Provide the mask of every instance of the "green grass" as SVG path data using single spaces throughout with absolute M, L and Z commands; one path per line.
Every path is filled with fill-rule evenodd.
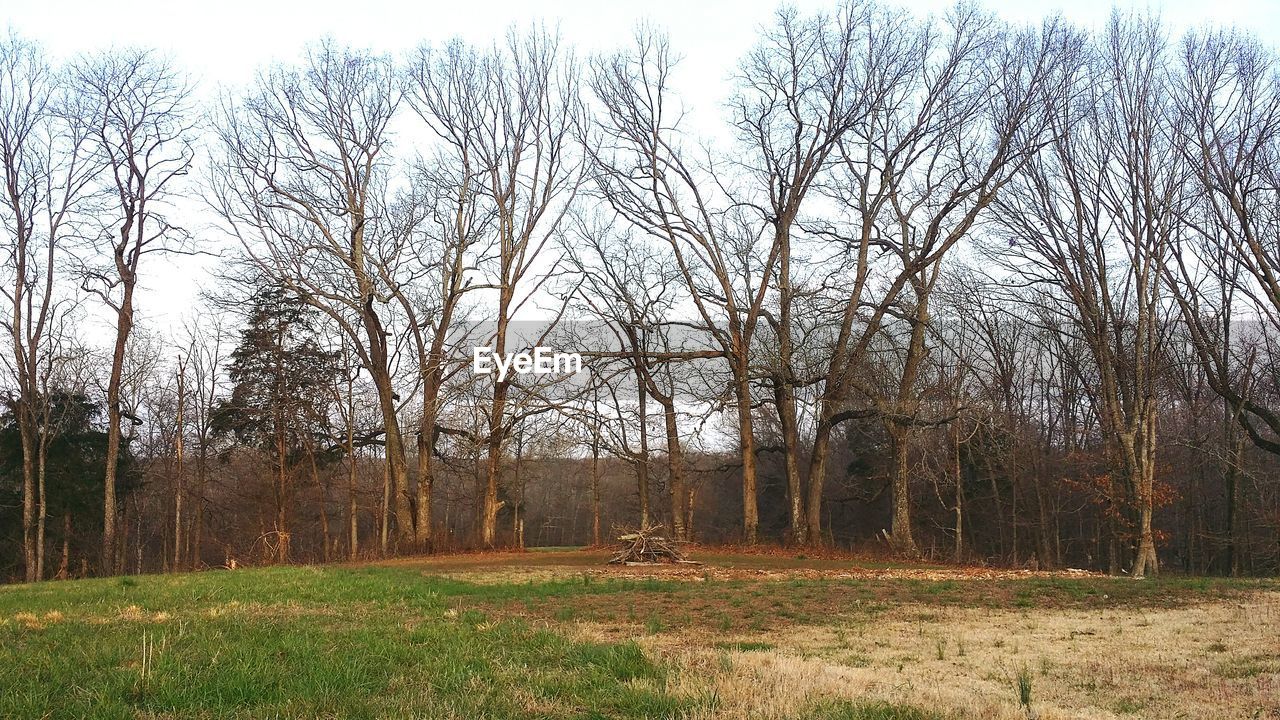
M 663 717 L 676 715 L 686 704 L 663 692 L 664 671 L 632 643 L 598 644 L 571 641 L 557 633 L 516 620 L 495 620 L 472 604 L 527 594 L 550 597 L 593 590 L 578 583 L 478 586 L 391 568 L 359 569 L 270 568 L 260 570 L 51 583 L 0 589 L 0 717 L 119 718 L 159 715 L 217 718 L 349 718 L 404 717 L 442 718 Z
M 561 626 L 581 621 L 630 625 L 637 635 L 656 635 L 699 626 L 726 632 L 775 630 L 788 624 L 829 623 L 835 618 L 867 620 L 899 604 L 1063 607 L 1171 606 L 1276 585 L 1264 582 L 1168 578 L 1141 582 L 1125 579 L 1041 579 L 998 581 L 841 580 L 800 579 L 783 582 L 737 578 L 703 582 L 598 576 L 575 572 L 554 580 L 479 583 L 435 575 L 436 560 L 368 566 L 287 567 L 0 586 L 0 718 L 674 718 L 715 708 L 716 697 L 678 697 L 667 691 L 668 669 L 632 642 L 596 643 L 569 639 Z M 830 703 L 796 708 L 797 718 L 924 720 L 934 717 L 922 710 L 892 705 Z M 1251 676 L 1273 666 L 1274 658 L 1224 659 L 1218 673 L 1228 677 Z M 768 643 L 747 640 L 717 645 L 724 650 L 770 650 Z M 565 552 L 521 557 L 567 557 L 570 567 L 585 563 L 580 554 Z M 477 569 L 492 566 L 481 557 Z
M 1028 610 L 1058 608 L 1094 609 L 1109 608 L 1166 608 L 1233 597 L 1255 590 L 1278 588 L 1276 581 L 1251 579 L 1193 579 L 1174 577 L 1137 581 L 1126 578 L 1081 577 L 983 580 L 853 579 L 727 580 L 710 583 L 645 580 L 603 579 L 556 591 L 575 591 L 572 614 L 565 612 L 566 596 L 550 591 L 509 600 L 494 594 L 476 601 L 501 614 L 518 614 L 532 620 L 626 623 L 641 626 L 651 633 L 701 626 L 728 633 L 752 631 L 789 625 L 822 625 L 834 618 L 867 619 L 904 604 L 921 604 L 938 607 L 974 607 Z M 626 602 L 618 602 L 617 593 L 625 593 Z

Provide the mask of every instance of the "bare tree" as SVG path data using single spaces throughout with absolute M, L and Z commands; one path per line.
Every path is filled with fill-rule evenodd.
M 10 402 L 19 431 L 22 451 L 23 555 L 26 581 L 41 578 L 38 556 L 42 554 L 43 510 L 37 517 L 37 447 L 41 433 L 39 422 L 41 368 L 49 361 L 48 333 L 58 311 L 54 285 L 58 257 L 74 227 L 76 210 L 92 172 L 84 148 L 84 127 L 60 117 L 64 79 L 47 63 L 38 47 L 12 35 L 0 40 L 0 172 L 3 176 L 3 192 L 0 196 L 0 222 L 7 238 L 4 268 L 7 277 L 1 293 L 10 309 L 2 323 L 11 345 L 3 360 L 13 377 L 17 392 Z
M 432 491 L 434 487 L 436 442 L 447 429 L 440 424 L 448 381 L 466 366 L 451 359 L 454 350 L 470 337 L 463 326 L 466 299 L 471 292 L 483 288 L 469 277 L 492 258 L 497 206 L 486 201 L 485 176 L 470 147 L 452 130 L 436 121 L 437 115 L 456 117 L 460 109 L 451 105 L 462 99 L 438 83 L 442 67 L 430 67 L 429 53 L 424 51 L 409 73 L 409 102 L 419 115 L 440 137 L 443 145 L 431 155 L 418 160 L 413 169 L 414 187 L 400 203 L 405 246 L 397 255 L 381 262 L 382 274 L 405 315 L 416 354 L 422 404 L 417 437 L 418 481 L 417 485 L 418 541 L 421 549 L 430 549 L 432 538 Z
M 853 66 L 866 76 L 858 84 L 872 89 L 874 104 L 842 140 L 842 175 L 834 187 L 852 217 L 848 227 L 831 229 L 832 249 L 854 260 L 852 277 L 836 275 L 825 281 L 829 287 L 848 289 L 836 302 L 840 318 L 823 381 L 810 470 L 810 506 L 819 506 L 832 429 L 839 423 L 867 413 L 856 406 L 858 394 L 871 401 L 870 411 L 885 421 L 894 452 L 892 542 L 898 551 L 917 553 L 910 520 L 907 458 L 914 427 L 940 420 L 920 417 L 916 387 L 922 363 L 928 351 L 929 301 L 947 253 L 969 234 L 1014 173 L 1041 145 L 1046 122 L 1037 115 L 1038 108 L 1054 101 L 1061 72 L 1064 29 L 1052 22 L 1039 32 L 1009 29 L 972 7 L 958 7 L 941 21 L 915 25 L 894 14 L 877 15 L 866 27 L 868 55 Z M 882 389 L 859 378 L 872 342 L 884 331 L 905 333 L 889 373 L 896 380 Z M 883 288 L 875 297 L 867 293 L 878 278 Z M 876 267 L 875 250 L 887 261 Z
M 135 324 L 135 292 L 144 255 L 174 250 L 187 234 L 168 220 L 167 205 L 178 179 L 186 174 L 194 157 L 191 142 L 193 123 L 188 108 L 189 88 L 171 64 L 146 50 L 124 50 L 84 57 L 73 65 L 74 106 L 68 110 L 83 121 L 97 161 L 101 163 L 106 195 L 111 199 L 104 217 L 111 217 L 90 244 L 90 255 L 81 267 L 83 289 L 97 296 L 115 315 L 115 334 L 106 398 L 108 421 L 108 443 L 104 487 L 105 504 L 101 571 L 108 575 L 116 570 L 116 467 L 121 438 L 121 386 L 128 343 Z
M 783 446 L 791 537 L 796 542 L 818 542 L 821 530 L 809 527 L 805 488 L 801 473 L 801 440 L 796 396 L 797 386 L 811 384 L 812 373 L 797 367 L 797 303 L 814 292 L 797 266 L 808 265 L 800 252 L 806 221 L 806 200 L 838 154 L 839 142 L 869 107 L 875 90 L 859 84 L 866 80 L 854 67 L 863 58 L 858 41 L 876 13 L 872 4 L 848 1 L 832 14 L 801 15 L 791 7 L 778 10 L 773 26 L 766 28 L 762 39 L 742 63 L 732 104 L 732 123 L 745 154 L 738 164 L 746 180 L 747 190 L 734 193 L 735 201 L 753 209 L 771 237 L 770 256 L 776 255 L 776 304 L 767 316 L 777 342 L 776 358 L 765 366 L 778 417 Z
M 723 357 L 731 378 L 727 394 L 734 400 L 742 472 L 743 534 L 748 544 L 758 541 L 757 467 L 753 412 L 751 349 L 777 259 L 776 246 L 760 251 L 757 228 L 739 211 L 728 214 L 713 172 L 694 164 L 680 142 L 680 110 L 670 105 L 670 75 L 675 63 L 665 37 L 646 29 L 639 30 L 633 49 L 594 62 L 590 83 L 602 111 L 594 126 L 595 137 L 587 142 L 598 192 L 629 225 L 668 244 L 702 332 L 709 333 L 715 351 Z
M 644 422 L 649 398 L 661 407 L 667 469 L 666 490 L 669 499 L 672 535 L 679 540 L 688 540 L 688 498 L 680 416 L 691 395 L 680 392 L 675 366 L 700 354 L 685 347 L 680 338 L 688 336 L 687 327 L 672 318 L 684 284 L 665 244 L 653 245 L 651 238 L 633 233 L 620 233 L 613 223 L 578 223 L 575 244 L 567 251 L 579 281 L 575 288 L 587 314 L 602 321 L 607 337 L 593 340 L 619 349 L 614 352 L 604 351 L 594 355 L 602 362 L 614 359 L 623 363 L 636 380 L 638 418 Z M 649 525 L 648 490 L 648 460 L 636 464 L 642 526 Z M 637 426 L 641 455 L 647 459 L 649 447 L 647 427 Z
M 1197 201 L 1183 217 L 1191 232 L 1173 239 L 1178 245 L 1168 253 L 1165 274 L 1195 356 L 1207 380 L 1256 447 L 1280 455 L 1280 408 L 1268 402 L 1264 366 L 1277 361 L 1265 339 L 1280 330 L 1280 218 L 1274 209 L 1280 196 L 1280 173 L 1275 169 L 1280 153 L 1280 80 L 1275 56 L 1252 39 L 1234 32 L 1216 31 L 1190 34 L 1181 45 L 1174 99 L 1177 105 L 1175 147 L 1193 175 Z
M 536 29 L 522 35 L 512 29 L 501 44 L 484 53 L 455 41 L 440 51 L 423 49 L 412 67 L 413 107 L 439 138 L 442 153 L 455 164 L 459 212 L 470 212 L 470 203 L 481 203 L 482 213 L 491 217 L 492 234 L 485 239 L 487 260 L 477 265 L 486 280 L 476 286 L 491 292 L 495 314 L 494 351 L 500 356 L 508 351 L 508 330 L 513 318 L 556 269 L 543 252 L 558 232 L 580 185 L 582 165 L 574 148 L 574 130 L 580 123 L 581 105 L 577 95 L 577 68 L 556 37 Z M 495 544 L 497 515 L 501 507 L 498 494 L 503 443 L 511 425 L 506 410 L 513 377 L 495 381 L 489 406 L 486 477 L 481 516 L 480 542 L 491 547 Z M 479 228 L 457 228 L 469 236 Z
M 210 474 L 210 460 L 215 448 L 213 420 L 215 408 L 223 393 L 223 364 L 225 360 L 225 321 L 223 315 L 210 313 L 198 317 L 185 325 L 186 345 L 185 351 L 191 374 L 190 403 L 190 418 L 194 448 L 194 481 L 188 489 L 194 504 L 188 511 L 191 521 L 188 562 L 191 567 L 199 568 L 203 562 L 204 523 Z
M 402 99 L 402 81 L 389 59 L 342 48 L 327 42 L 309 50 L 300 68 L 276 68 L 260 76 L 257 89 L 237 103 L 224 102 L 217 131 L 222 150 L 212 178 L 213 201 L 229 232 L 239 239 L 251 265 L 324 313 L 350 341 L 375 386 L 383 421 L 384 446 L 398 546 L 413 547 L 416 540 L 416 526 L 393 367 L 398 337 L 386 324 L 389 311 L 378 308 L 395 299 L 383 276 L 381 261 L 393 256 L 403 239 L 388 214 L 389 125 Z
M 1097 379 L 1096 389 L 1090 395 L 1106 433 L 1117 486 L 1112 494 L 1112 516 L 1131 514 L 1132 532 L 1124 534 L 1137 542 L 1131 571 L 1136 577 L 1158 571 L 1152 527 L 1158 387 L 1161 355 L 1167 329 L 1159 272 L 1171 244 L 1180 231 L 1184 181 L 1170 133 L 1170 98 L 1163 30 L 1156 21 L 1115 17 L 1102 37 L 1081 50 L 1072 81 L 1070 102 L 1044 107 L 1053 126 L 1054 142 L 1029 164 L 998 202 L 998 214 L 1007 234 L 1009 247 L 994 246 L 1028 280 L 1048 290 L 1035 296 L 1084 338 Z M 1111 568 L 1118 570 L 1121 528 L 1116 527 L 1111 544 Z

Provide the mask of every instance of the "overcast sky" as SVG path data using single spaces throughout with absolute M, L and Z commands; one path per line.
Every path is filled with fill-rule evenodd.
M 220 87 L 242 85 L 252 80 L 255 69 L 277 61 L 292 62 L 304 45 L 328 35 L 343 43 L 398 54 L 425 42 L 439 42 L 458 36 L 475 43 L 489 43 L 512 24 L 543 20 L 583 54 L 625 45 L 637 23 L 644 19 L 669 32 L 673 48 L 684 58 L 677 77 L 683 101 L 703 121 L 715 117 L 726 94 L 726 78 L 779 4 L 770 0 L 645 0 L 639 3 L 602 0 L 465 0 L 441 3 L 382 0 L 333 1 L 227 0 L 219 2 L 96 0 L 0 0 L 0 24 L 41 43 L 56 58 L 67 58 L 79 52 L 115 46 L 144 46 L 164 51 L 197 82 L 201 95 L 207 97 Z M 1280 46 L 1280 0 L 1168 0 L 1161 2 L 1119 2 L 1120 9 L 1153 10 L 1161 14 L 1174 32 L 1205 23 L 1242 26 L 1256 33 L 1267 45 Z M 190 311 L 207 261 L 180 257 L 156 272 L 144 268 L 140 313 L 161 331 Z M 982 4 L 1009 20 L 1031 23 L 1057 11 L 1076 23 L 1098 28 L 1114 6 L 1109 0 L 989 0 Z M 952 4 L 951 0 L 920 0 L 908 4 L 921 13 L 940 13 Z M 795 0 L 802 9 L 835 7 L 835 0 Z M 187 226 L 198 227 L 203 221 L 192 218 Z

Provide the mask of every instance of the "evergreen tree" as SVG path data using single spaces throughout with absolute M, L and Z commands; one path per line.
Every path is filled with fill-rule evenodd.
M 272 457 L 275 469 L 272 485 L 276 514 L 274 537 L 276 559 L 284 563 L 289 557 L 289 516 L 293 497 L 295 472 L 304 467 L 312 469 L 325 458 L 316 456 L 327 444 L 327 392 L 337 373 L 338 354 L 324 350 L 318 339 L 315 312 L 287 289 L 269 285 L 253 297 L 248 319 L 230 359 L 228 374 L 234 386 L 231 395 L 219 403 L 213 414 L 214 433 L 233 436 L 240 446 L 254 448 Z
M 102 478 L 104 474 L 107 451 L 107 433 L 102 425 L 102 407 L 79 392 L 59 390 L 50 393 L 50 424 L 45 471 L 45 488 L 50 526 L 58 529 L 50 534 L 62 547 L 59 574 L 69 572 L 68 561 L 71 556 L 95 557 L 100 548 L 103 512 Z M 20 498 L 22 474 L 22 447 L 20 433 L 11 405 L 0 416 L 0 527 L 5 529 L 0 545 L 0 576 L 11 574 L 21 562 L 21 556 L 9 551 L 20 548 Z M 122 445 L 117 460 L 118 502 L 122 503 L 140 485 L 141 471 L 127 440 Z

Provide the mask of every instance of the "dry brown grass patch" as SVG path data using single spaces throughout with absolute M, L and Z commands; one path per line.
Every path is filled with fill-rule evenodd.
M 1280 592 L 1256 592 L 1239 599 L 1199 603 L 1176 608 L 1079 610 L 1048 608 L 1016 610 L 909 605 L 892 609 L 873 620 L 790 628 L 783 632 L 725 635 L 704 628 L 649 634 L 636 624 L 573 623 L 573 633 L 585 639 L 614 642 L 631 637 L 672 668 L 671 689 L 692 698 L 714 693 L 720 702 L 708 718 L 793 718 L 798 710 L 818 699 L 879 700 L 930 709 L 951 717 L 978 720 L 1027 720 L 1018 700 L 1017 675 L 1024 670 L 1032 680 L 1032 712 L 1038 720 L 1141 718 L 1280 718 Z M 751 650 L 734 650 L 734 641 Z

